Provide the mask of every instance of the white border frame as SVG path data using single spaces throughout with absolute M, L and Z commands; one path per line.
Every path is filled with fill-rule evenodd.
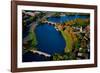
M 84 9 L 72 8 L 68 8 L 58 7 L 60 8 L 56 7 L 51 7 L 37 6 L 30 6 L 18 5 L 17 8 L 17 21 L 18 19 L 17 24 L 18 22 L 17 31 L 17 40 L 18 38 L 17 47 L 18 47 L 17 54 L 18 54 L 17 59 L 17 67 L 20 68 L 35 67 L 40 67 L 53 66 L 68 65 L 75 65 L 90 64 L 94 64 L 94 10 L 92 9 Z M 37 62 L 24 62 L 23 64 L 22 59 L 22 31 L 21 33 L 22 29 L 22 10 L 31 10 L 46 11 L 54 11 L 58 12 L 56 11 L 61 12 L 73 12 L 86 13 L 90 13 L 90 31 L 91 29 L 90 34 L 90 59 L 88 60 L 77 60 L 63 61 L 51 61 Z

